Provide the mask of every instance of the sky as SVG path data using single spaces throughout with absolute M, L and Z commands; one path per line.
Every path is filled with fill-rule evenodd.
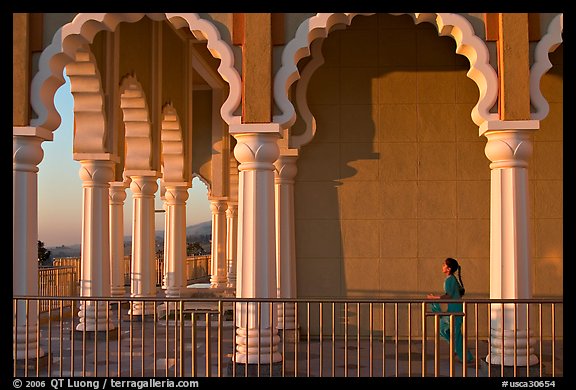
M 44 158 L 39 165 L 38 180 L 38 240 L 43 241 L 46 247 L 81 244 L 82 210 L 82 182 L 79 176 L 80 163 L 73 159 L 72 146 L 73 124 L 73 98 L 70 91 L 69 79 L 65 77 L 66 83 L 58 89 L 55 95 L 55 106 L 61 116 L 62 122 L 58 129 L 54 133 L 53 141 L 46 141 L 42 143 Z M 211 220 L 210 206 L 207 197 L 207 186 L 195 177 L 189 190 L 189 197 L 187 201 L 187 226 Z M 131 235 L 132 223 L 132 194 L 128 187 L 126 191 L 127 195 L 124 206 L 124 229 L 125 235 Z M 156 230 L 164 231 L 164 213 L 156 213 Z M 156 197 L 156 210 L 162 210 L 162 201 L 158 190 Z

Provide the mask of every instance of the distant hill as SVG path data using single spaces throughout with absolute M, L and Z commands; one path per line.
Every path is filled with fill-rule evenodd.
M 194 237 L 195 236 L 211 236 L 212 230 L 212 223 L 211 221 L 207 221 L 205 222 L 204 222 L 189 226 L 186 229 L 186 235 Z
M 209 221 L 204 222 L 192 225 L 186 227 L 186 236 L 188 237 L 188 241 L 193 242 L 199 242 L 202 244 L 209 243 L 211 238 L 211 233 L 212 222 Z M 50 259 L 65 257 L 80 257 L 81 245 L 76 243 L 75 245 L 50 247 L 45 248 L 51 252 Z M 125 236 L 124 239 L 125 253 L 130 255 L 130 247 L 132 236 Z M 158 243 L 162 243 L 164 239 L 164 230 L 155 231 L 156 241 Z

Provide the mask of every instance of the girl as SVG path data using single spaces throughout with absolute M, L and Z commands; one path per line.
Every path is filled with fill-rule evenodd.
M 456 259 L 450 258 L 446 258 L 442 267 L 442 271 L 446 276 L 444 283 L 444 288 L 445 294 L 440 296 L 431 294 L 427 295 L 429 299 L 447 299 L 460 300 L 465 292 L 464 286 L 461 277 L 461 268 Z M 462 323 L 463 321 L 462 316 L 454 316 L 453 325 L 454 323 L 454 350 L 459 361 L 463 361 L 463 348 Z M 440 336 L 446 341 L 450 342 L 450 320 L 449 316 L 440 316 Z M 458 302 L 456 303 L 448 303 L 447 312 L 463 312 L 462 303 Z M 439 303 L 432 303 L 431 307 L 433 312 L 442 312 Z M 467 350 L 466 357 L 466 363 L 472 362 L 473 358 L 471 353 Z M 458 280 L 453 273 L 458 272 Z

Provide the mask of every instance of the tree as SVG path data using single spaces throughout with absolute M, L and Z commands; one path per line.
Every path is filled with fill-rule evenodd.
M 51 251 L 50 251 L 45 248 L 45 244 L 42 241 L 38 240 L 38 265 L 41 266 L 46 265 L 49 259 L 50 259 Z
M 204 255 L 206 254 L 205 250 L 204 250 L 199 242 L 192 242 L 194 243 L 189 243 L 187 246 L 187 256 L 191 256 Z

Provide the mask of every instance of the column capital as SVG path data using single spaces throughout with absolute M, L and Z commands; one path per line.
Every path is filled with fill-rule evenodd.
M 529 160 L 532 154 L 533 148 L 532 138 L 534 129 L 506 129 L 504 130 L 491 130 L 484 133 L 487 139 L 487 143 L 485 149 L 485 155 L 493 162 L 489 165 L 491 169 L 506 168 L 527 168 Z
M 237 140 L 237 143 L 234 149 L 234 155 L 239 163 L 238 168 L 240 171 L 253 170 L 274 170 L 273 164 L 279 156 L 279 148 L 276 142 L 280 134 L 276 133 L 243 133 L 234 135 Z
M 297 163 L 298 155 L 282 155 L 282 153 L 274 163 L 276 171 L 275 183 L 280 184 L 290 184 L 294 183 L 294 179 L 297 173 Z
M 110 181 L 114 179 L 113 162 L 108 160 L 81 160 L 80 162 L 81 166 L 79 171 L 79 175 L 83 183 L 83 187 L 102 186 L 108 186 Z
M 126 198 L 126 184 L 123 182 L 111 182 L 109 190 L 109 199 L 110 205 L 123 205 Z
M 13 170 L 17 171 L 38 172 L 38 164 L 42 161 L 44 154 L 41 144 L 44 138 L 32 135 L 15 135 L 13 137 Z
M 184 205 L 187 200 L 189 196 L 188 191 L 188 186 L 183 184 L 177 184 L 165 183 L 164 186 L 165 190 L 164 195 L 165 202 L 167 206 L 174 205 Z
M 130 188 L 133 193 L 133 197 L 153 197 L 158 188 L 155 176 L 144 176 L 136 175 L 130 177 L 131 179 Z
M 229 201 L 227 204 L 226 214 L 227 218 L 229 218 L 236 217 L 238 214 L 238 202 L 234 201 Z

